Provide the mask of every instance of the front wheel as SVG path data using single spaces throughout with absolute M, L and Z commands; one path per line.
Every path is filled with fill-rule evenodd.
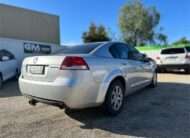
M 105 110 L 109 115 L 114 116 L 121 112 L 122 109 L 124 104 L 124 90 L 125 90 L 123 85 L 121 81 L 119 80 L 115 80 L 117 81 L 112 82 L 108 90 L 104 106 Z

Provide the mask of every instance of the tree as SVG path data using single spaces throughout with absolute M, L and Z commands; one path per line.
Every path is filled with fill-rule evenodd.
M 175 45 L 185 45 L 190 44 L 190 40 L 189 40 L 185 37 L 183 37 L 177 41 L 172 44 Z
M 154 31 L 156 26 L 159 24 L 160 19 L 160 15 L 158 11 L 157 11 L 155 7 L 145 7 L 140 0 L 131 0 L 125 5 L 124 5 L 120 13 L 119 20 L 119 24 L 122 35 L 123 40 L 130 44 L 134 46 L 148 42 L 152 42 L 154 39 L 155 31 Z
M 89 26 L 89 30 L 86 32 L 84 32 L 82 38 L 84 43 L 95 42 L 109 41 L 112 39 L 110 39 L 106 30 L 104 26 L 103 25 L 97 26 L 93 23 Z
M 157 36 L 157 40 L 159 41 L 161 45 L 167 45 L 168 43 L 167 39 L 168 39 L 166 35 L 162 33 L 159 33 Z

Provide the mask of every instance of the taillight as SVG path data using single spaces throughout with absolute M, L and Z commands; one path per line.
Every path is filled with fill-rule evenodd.
M 89 70 L 88 64 L 86 62 L 82 57 L 72 56 L 69 56 L 65 57 L 65 58 L 61 65 L 60 69 L 63 70 Z
M 158 60 L 160 60 L 160 57 L 158 56 L 155 58 Z

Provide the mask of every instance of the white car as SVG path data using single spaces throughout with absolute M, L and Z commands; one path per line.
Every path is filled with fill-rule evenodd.
M 13 77 L 17 76 L 18 72 L 18 65 L 17 61 L 14 56 L 13 54 L 6 50 L 0 50 L 0 88 L 2 87 L 3 83 L 4 82 L 9 79 L 13 78 Z
M 111 115 L 115 115 L 119 113 L 123 106 L 125 96 L 134 92 L 147 86 L 155 87 L 157 83 L 157 79 L 156 64 L 144 55 L 140 53 L 134 48 L 124 43 L 116 42 L 106 42 L 102 43 L 94 43 L 78 46 L 66 47 L 54 55 L 48 56 L 41 56 L 26 58 L 23 63 L 22 68 L 21 75 L 19 79 L 20 92 L 28 98 L 31 105 L 35 105 L 39 102 L 48 104 L 55 105 L 61 108 L 65 106 L 72 109 L 77 109 L 100 106 L 103 105 L 105 110 Z
M 184 69 L 185 72 L 189 74 L 190 72 L 190 47 L 183 47 L 179 48 L 168 48 L 162 49 L 159 57 L 157 57 L 158 69 L 160 72 L 164 72 L 169 69 L 171 70 L 176 69 Z

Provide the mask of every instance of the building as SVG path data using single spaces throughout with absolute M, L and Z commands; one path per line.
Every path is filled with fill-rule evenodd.
M 12 53 L 16 58 L 18 62 L 19 66 L 21 66 L 22 62 L 25 57 L 31 56 L 35 56 L 54 53 L 56 51 L 62 48 L 60 46 L 59 16 L 54 15 L 35 11 L 19 8 L 13 6 L 9 6 L 4 4 L 0 4 L 0 50 L 5 49 Z
M 59 20 L 59 16 L 54 15 L 35 11 L 17 7 L 5 5 L 6 4 L 0 4 L 0 37 L 6 38 L 10 38 L 23 40 L 27 40 L 40 42 L 56 44 L 60 45 L 60 31 Z

